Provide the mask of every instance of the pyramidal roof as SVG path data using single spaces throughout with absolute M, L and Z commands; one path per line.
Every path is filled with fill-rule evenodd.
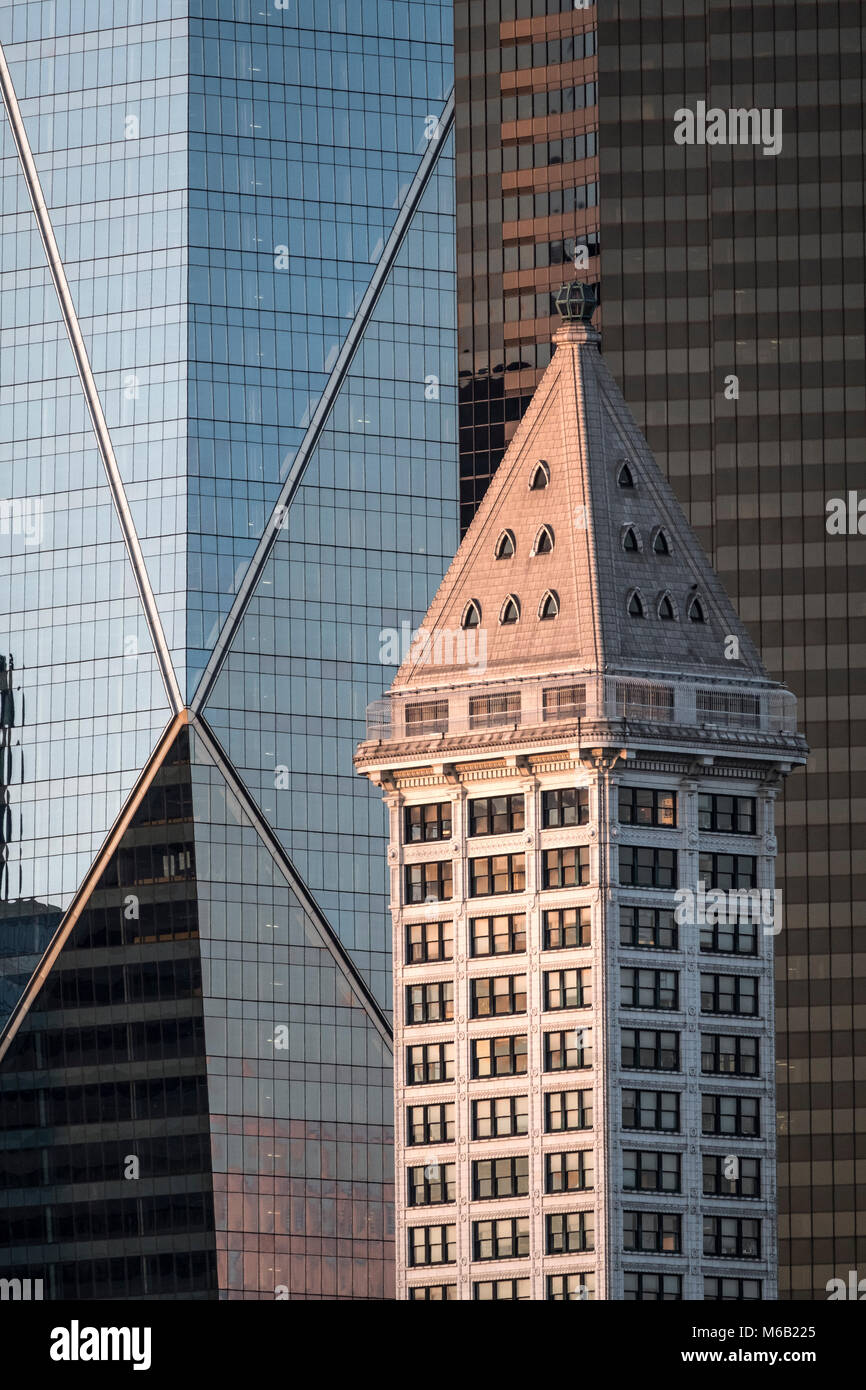
M 391 689 L 575 670 L 687 674 L 768 680 L 756 650 L 651 453 L 599 351 L 600 336 L 588 326 L 594 303 L 577 283 L 561 292 L 561 301 L 579 289 L 580 305 L 572 318 L 566 302 L 551 361 L 427 613 L 422 629 L 436 645 L 432 664 L 417 642 L 399 669 Z M 487 644 L 483 663 L 465 659 L 471 642 Z M 738 658 L 725 657 L 736 647 L 729 638 L 738 638 Z

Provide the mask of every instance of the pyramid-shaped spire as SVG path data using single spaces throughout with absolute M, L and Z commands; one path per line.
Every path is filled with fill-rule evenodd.
M 478 511 L 430 607 L 422 629 L 436 645 L 435 661 L 418 641 L 398 672 L 392 689 L 439 684 L 450 676 L 463 681 L 534 673 L 543 669 L 695 674 L 768 679 L 754 647 L 637 426 L 598 348 L 599 336 L 588 324 L 594 305 L 577 282 L 562 291 L 557 302 L 564 321 L 555 338 L 556 351 L 509 446 Z M 484 643 L 484 661 L 466 662 L 464 643 Z

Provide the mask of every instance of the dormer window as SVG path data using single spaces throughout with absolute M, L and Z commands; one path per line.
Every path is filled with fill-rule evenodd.
M 693 597 L 688 606 L 688 617 L 693 622 L 702 623 L 706 622 L 704 608 L 699 597 Z
M 653 537 L 652 548 L 654 553 L 665 556 L 670 556 L 672 552 L 670 542 L 666 532 L 660 527 L 655 530 Z
M 635 484 L 633 475 L 627 463 L 623 462 L 617 474 L 617 483 L 619 487 L 627 489 L 633 489 Z
M 469 601 L 464 610 L 460 625 L 464 629 L 473 629 L 480 626 L 481 618 L 481 611 L 479 602 L 473 599 Z
M 631 552 L 640 552 L 640 545 L 638 537 L 633 527 L 629 526 L 625 530 L 622 537 L 622 545 L 624 551 Z
M 669 593 L 664 593 L 659 600 L 657 612 L 660 619 L 665 620 L 676 620 L 676 614 L 673 602 Z
M 630 617 L 639 618 L 645 618 L 646 615 L 645 606 L 641 597 L 637 590 L 632 590 L 629 596 L 627 606 L 627 610 Z
M 536 491 L 546 489 L 550 480 L 550 472 L 548 464 L 545 460 L 538 460 L 531 476 L 529 485 L 530 489 Z
M 514 595 L 509 595 L 506 599 L 501 610 L 499 620 L 501 625 L 515 624 L 519 621 L 520 615 L 520 610 L 519 599 Z
M 553 534 L 551 528 L 545 524 L 539 531 L 535 541 L 532 553 L 534 555 L 546 554 L 552 552 L 554 545 Z
M 547 620 L 556 618 L 559 614 L 559 599 L 556 591 L 548 590 L 543 596 L 539 606 L 538 615 L 540 620 Z
M 497 542 L 495 552 L 495 559 L 511 558 L 515 552 L 515 539 L 512 530 L 505 530 L 500 536 Z

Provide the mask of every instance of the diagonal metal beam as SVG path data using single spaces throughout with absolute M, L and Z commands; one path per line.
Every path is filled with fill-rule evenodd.
M 193 713 L 203 708 L 215 683 L 232 640 L 239 626 L 280 531 L 288 507 L 317 443 L 388 276 L 394 264 L 403 240 L 428 184 L 436 163 L 454 124 L 454 93 L 452 88 L 440 118 L 438 138 L 432 139 L 419 165 L 330 375 L 262 535 L 190 704 Z
M 73 356 L 137 587 L 170 707 L 175 714 L 183 708 L 183 701 L 126 495 L 68 282 L 3 48 L 0 43 L 0 89 L 25 182 L 72 351 Z

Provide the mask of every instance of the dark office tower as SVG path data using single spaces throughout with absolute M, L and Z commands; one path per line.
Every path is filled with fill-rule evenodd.
M 597 286 L 599 261 L 596 6 L 565 0 L 455 0 L 455 144 L 457 160 L 457 248 L 461 532 L 465 532 L 551 355 L 551 340 L 558 320 L 552 297 L 564 277 L 575 275 Z
M 0 1200 L 15 1235 L 0 1258 L 0 1278 L 40 1281 L 46 1297 L 385 1298 L 393 1289 L 389 954 L 384 820 L 378 795 L 353 774 L 352 758 L 367 708 L 400 664 L 386 640 L 420 622 L 457 543 L 457 409 L 451 0 L 131 0 L 67 6 L 0 2 L 0 710 Z
M 738 4 L 731 0 L 613 0 L 599 11 L 600 169 L 606 359 L 743 618 L 749 623 L 771 674 L 795 689 L 811 754 L 807 775 L 789 782 L 782 807 L 778 880 L 784 895 L 784 928 L 777 940 L 780 1298 L 825 1299 L 828 1280 L 866 1266 L 866 1245 L 855 1227 L 855 1177 L 866 1155 L 854 1118 L 866 1101 L 862 1065 L 866 1002 L 863 956 L 862 804 L 855 783 L 864 766 L 862 650 L 864 569 L 863 467 L 866 445 L 864 414 L 864 318 L 863 7 L 855 0 Z M 736 134 L 759 143 L 730 144 L 734 113 L 763 112 L 764 129 L 736 114 Z

